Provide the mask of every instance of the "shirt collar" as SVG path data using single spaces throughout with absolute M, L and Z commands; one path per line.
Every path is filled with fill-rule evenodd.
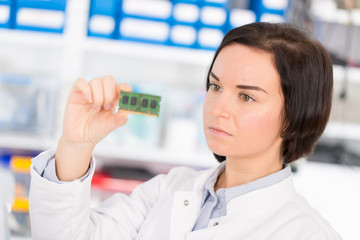
M 203 198 L 201 203 L 201 207 L 203 205 L 208 195 L 210 194 L 214 196 L 215 194 L 214 190 L 214 186 L 216 182 L 219 175 L 225 170 L 226 162 L 227 161 L 223 161 L 216 169 L 205 182 L 203 189 Z
M 291 168 L 290 164 L 283 164 L 283 169 L 271 174 L 261 178 L 248 183 L 229 188 L 222 188 L 218 190 L 225 192 L 225 198 L 227 203 L 234 198 L 252 191 L 267 187 L 275 184 L 285 179 L 291 175 Z M 224 161 L 215 170 L 206 181 L 203 188 L 203 196 L 201 206 L 203 205 L 206 199 L 209 194 L 216 198 L 216 195 L 214 190 L 214 186 L 216 182 L 218 177 L 225 169 L 226 160 Z

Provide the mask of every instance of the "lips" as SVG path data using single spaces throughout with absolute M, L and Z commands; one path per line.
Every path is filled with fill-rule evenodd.
M 232 135 L 222 128 L 217 126 L 212 125 L 211 124 L 208 128 L 211 133 L 218 136 L 232 136 Z

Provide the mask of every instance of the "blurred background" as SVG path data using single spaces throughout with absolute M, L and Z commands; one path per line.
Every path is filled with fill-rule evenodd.
M 87 79 L 112 75 L 117 81 L 130 83 L 135 91 L 162 96 L 160 118 L 131 115 L 126 125 L 112 133 L 98 145 L 94 152 L 98 165 L 92 184 L 92 201 L 94 206 L 115 192 L 130 193 L 136 185 L 159 173 L 166 173 L 172 166 L 185 165 L 200 169 L 212 167 L 218 164 L 207 148 L 202 129 L 202 105 L 205 92 L 205 76 L 215 51 L 225 33 L 235 27 L 255 21 L 280 22 L 289 22 L 307 29 L 330 51 L 334 65 L 334 81 L 333 108 L 330 122 L 313 155 L 306 159 L 300 159 L 293 164 L 296 188 L 330 223 L 346 240 L 360 240 L 360 113 L 360 0 L 148 0 L 0 0 L 0 177 L 1 181 L 0 198 L 0 239 L 31 239 L 28 211 L 29 169 L 31 158 L 46 149 L 55 147 L 60 136 L 65 105 L 70 88 L 76 79 L 81 76 Z

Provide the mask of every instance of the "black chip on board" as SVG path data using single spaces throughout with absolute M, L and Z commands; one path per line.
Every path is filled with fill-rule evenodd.
M 135 106 L 137 102 L 137 98 L 136 97 L 132 97 L 131 100 L 131 105 Z
M 122 102 L 124 104 L 128 104 L 129 97 L 126 95 L 124 97 L 123 95 Z
M 156 107 L 156 101 L 154 100 L 152 100 L 150 106 L 150 108 L 155 109 Z
M 143 99 L 142 102 L 142 107 L 146 108 L 148 105 L 148 99 Z

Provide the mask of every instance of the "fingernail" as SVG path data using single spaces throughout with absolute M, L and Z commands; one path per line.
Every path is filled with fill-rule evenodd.
M 111 110 L 113 106 L 112 104 L 106 104 L 105 107 L 106 110 Z
M 95 109 L 95 111 L 99 112 L 101 108 L 101 106 L 96 106 Z
M 92 95 L 90 94 L 89 93 L 88 98 L 89 103 L 92 103 Z

